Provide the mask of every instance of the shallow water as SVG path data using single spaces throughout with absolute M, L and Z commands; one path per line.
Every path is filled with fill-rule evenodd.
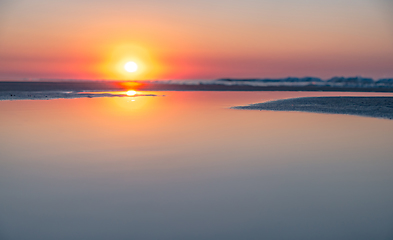
M 19 101 L 0 101 L 0 239 L 245 239 L 393 239 L 393 148 L 393 121 L 353 116 L 309 113 L 233 110 L 229 107 L 285 98 L 313 96 L 389 96 L 393 94 L 359 93 L 265 92 L 165 92 L 163 97 L 107 98 Z

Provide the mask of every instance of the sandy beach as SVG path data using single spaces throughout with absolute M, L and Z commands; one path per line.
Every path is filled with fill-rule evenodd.
M 393 97 L 308 97 L 304 98 L 286 99 L 261 103 L 253 104 L 246 106 L 233 107 L 236 109 L 263 110 L 282 111 L 290 111 L 313 112 L 318 113 L 341 114 L 345 114 L 380 118 L 393 119 Z

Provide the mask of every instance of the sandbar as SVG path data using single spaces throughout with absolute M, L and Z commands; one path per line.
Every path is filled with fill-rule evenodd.
M 362 116 L 380 118 L 389 119 L 393 119 L 393 97 L 307 97 L 301 98 L 285 99 L 254 104 L 246 106 L 241 106 L 233 107 L 233 109 L 263 110 L 282 111 L 288 111 L 311 112 L 316 113 L 339 114 L 344 114 Z

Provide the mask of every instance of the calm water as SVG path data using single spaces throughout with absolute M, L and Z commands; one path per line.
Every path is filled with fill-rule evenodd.
M 369 95 L 380 96 L 385 94 L 266 92 L 166 92 L 164 97 L 112 98 L 34 101 L 0 101 L 0 240 L 26 239 L 33 240 L 65 239 L 302 239 L 346 239 L 393 239 L 393 121 L 353 116 L 306 113 L 233 110 L 228 107 L 282 98 L 305 96 Z

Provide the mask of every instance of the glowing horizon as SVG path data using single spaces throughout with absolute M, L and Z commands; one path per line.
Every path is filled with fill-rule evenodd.
M 104 1 L 97 3 L 90 0 L 84 1 L 50 2 L 43 0 L 15 0 L 1 5 L 3 15 L 0 18 L 0 79 L 13 78 L 53 78 L 131 80 L 204 79 L 213 79 L 226 77 L 241 78 L 258 78 L 295 76 L 299 77 L 310 76 L 325 78 L 336 76 L 360 76 L 378 78 L 393 77 L 393 35 L 390 15 L 392 8 L 387 1 L 353 0 L 318 2 L 307 0 L 295 1 L 291 0 L 255 2 L 248 0 L 243 2 L 225 1 L 191 1 L 186 3 L 170 0 L 164 3 L 153 1 Z M 135 62 L 139 70 L 131 73 L 124 71 L 124 65 L 128 62 Z M 90 9 L 94 3 L 94 12 Z

